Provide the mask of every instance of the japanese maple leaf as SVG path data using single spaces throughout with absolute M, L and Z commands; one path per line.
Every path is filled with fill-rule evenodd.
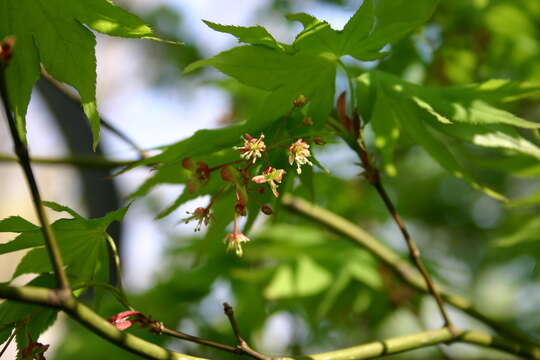
M 269 91 L 268 97 L 245 130 L 249 132 L 267 125 L 286 113 L 291 108 L 293 99 L 303 94 L 309 102 L 308 113 L 314 120 L 316 126 L 322 126 L 331 110 L 333 102 L 337 66 L 341 65 L 340 58 L 349 54 L 359 60 L 374 60 L 387 55 L 381 51 L 387 44 L 392 44 L 429 19 L 437 4 L 438 0 L 417 0 L 412 3 L 408 0 L 365 0 L 362 5 L 341 30 L 335 30 L 326 22 L 304 13 L 289 15 L 290 20 L 301 22 L 304 28 L 291 45 L 279 43 L 263 27 L 238 27 L 205 22 L 214 30 L 232 34 L 242 42 L 250 44 L 233 48 L 208 59 L 204 59 L 191 64 L 185 71 L 190 71 L 205 66 L 212 66 L 247 85 Z
M 10 104 L 16 119 L 19 135 L 25 141 L 25 117 L 33 86 L 40 76 L 40 62 L 48 73 L 58 80 L 71 85 L 79 92 L 83 108 L 90 121 L 95 147 L 98 143 L 100 122 L 96 104 L 96 61 L 94 48 L 96 44 L 95 36 L 88 28 L 109 35 L 136 38 L 148 38 L 157 39 L 150 28 L 139 18 L 122 9 L 109 0 L 1 0 L 0 5 L 0 40 L 9 35 L 17 38 L 13 57 L 6 71 L 6 78 L 10 100 Z

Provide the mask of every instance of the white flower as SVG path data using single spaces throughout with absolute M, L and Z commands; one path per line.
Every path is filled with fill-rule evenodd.
M 243 146 L 236 146 L 232 149 L 238 150 L 241 154 L 240 153 L 241 158 L 249 161 L 250 159 L 254 164 L 257 159 L 262 157 L 262 152 L 266 151 L 266 146 L 263 140 L 264 138 L 264 134 L 261 134 L 259 138 L 254 138 L 249 134 L 245 134 L 242 138 L 244 142 Z
M 227 252 L 232 251 L 230 250 L 235 250 L 236 255 L 240 257 L 243 255 L 242 245 L 241 244 L 245 242 L 249 242 L 251 240 L 241 232 L 234 232 L 229 234 L 228 234 L 224 241 L 227 245 Z
M 297 140 L 297 141 L 290 145 L 289 150 L 288 148 L 289 154 L 289 161 L 290 165 L 296 162 L 297 169 L 297 173 L 301 175 L 301 166 L 307 164 L 314 166 L 308 158 L 312 155 L 309 150 L 310 145 L 300 139 Z
M 281 183 L 283 176 L 286 172 L 285 170 L 281 169 L 276 169 L 269 167 L 263 171 L 262 175 L 258 175 L 252 178 L 252 181 L 258 184 L 268 183 L 275 197 L 279 196 L 277 189 L 278 185 L 275 183 Z

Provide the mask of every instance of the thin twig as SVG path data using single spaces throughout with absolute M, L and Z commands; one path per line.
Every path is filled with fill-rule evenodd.
M 2 358 L 3 354 L 4 354 L 11 343 L 15 337 L 17 333 L 18 328 L 15 328 L 9 338 L 6 342 L 4 346 L 0 352 L 0 358 Z
M 245 343 L 245 341 L 242 337 L 239 330 L 234 314 L 234 309 L 227 303 L 223 303 L 224 312 L 228 318 L 238 343 L 239 344 Z
M 298 197 L 285 193 L 281 198 L 283 204 L 288 210 L 293 211 L 341 235 L 367 250 L 386 265 L 405 282 L 417 290 L 423 292 L 428 292 L 425 282 L 416 269 L 398 255 L 360 227 L 330 211 Z M 438 286 L 436 286 L 445 301 L 489 326 L 502 336 L 512 339 L 519 343 L 540 347 L 535 341 L 516 327 L 495 320 L 484 314 L 475 308 L 470 300 L 445 291 Z
M 77 321 L 90 330 L 99 336 L 123 349 L 135 354 L 142 358 L 148 359 L 165 360 L 205 360 L 205 359 L 171 351 L 129 333 L 120 331 L 114 326 L 91 309 L 73 297 L 63 302 L 59 301 L 58 290 L 40 287 L 28 286 L 15 287 L 4 285 L 0 285 L 0 298 L 24 302 L 62 310 L 71 318 Z
M 234 314 L 234 309 L 227 303 L 223 303 L 224 312 L 228 318 L 238 343 L 237 348 L 242 353 L 251 357 L 255 359 L 262 360 L 272 360 L 272 358 L 262 354 L 252 349 L 248 344 L 243 338 L 240 333 Z
M 225 313 L 228 317 L 239 345 L 235 346 L 219 343 L 214 341 L 201 338 L 178 331 L 170 329 L 164 326 L 160 326 L 159 333 L 169 335 L 184 340 L 192 342 L 214 348 L 236 354 L 249 356 L 259 360 L 271 360 L 271 358 L 265 356 L 251 349 L 244 339 L 241 336 L 234 316 L 232 307 L 225 303 L 224 308 Z
M 49 224 L 45 210 L 42 204 L 42 200 L 36 180 L 31 165 L 30 158 L 26 144 L 24 144 L 19 135 L 16 123 L 10 108 L 9 96 L 5 76 L 5 71 L 6 65 L 0 62 L 0 92 L 4 109 L 5 116 L 9 125 L 10 130 L 15 152 L 18 157 L 19 161 L 24 173 L 31 192 L 33 203 L 40 222 L 46 246 L 56 277 L 59 289 L 63 290 L 61 294 L 63 298 L 68 298 L 71 294 L 69 290 L 69 282 L 66 274 L 64 270 L 64 265 L 55 236 Z
M 436 301 L 440 312 L 445 322 L 445 326 L 454 333 L 455 329 L 448 315 L 442 298 L 435 287 L 434 283 L 421 259 L 419 250 L 409 233 L 404 223 L 392 202 L 379 178 L 378 178 L 373 185 L 376 189 L 378 193 L 401 232 L 407 244 L 411 259 L 421 274 L 428 288 L 429 293 L 431 294 Z
M 142 148 L 138 146 L 136 142 L 123 132 L 107 120 L 100 116 L 101 125 L 126 143 L 134 150 L 139 154 L 140 160 L 146 158 L 146 153 Z M 42 68 L 41 74 L 47 81 L 53 85 L 69 99 L 75 103 L 79 105 L 82 103 L 80 97 L 75 94 L 62 83 L 58 81 L 51 76 Z
M 204 339 L 164 327 L 160 330 L 162 334 L 166 334 L 180 339 L 196 343 L 210 347 L 233 353 L 238 354 L 242 353 L 236 347 Z
M 32 163 L 48 165 L 70 165 L 91 168 L 115 168 L 129 166 L 134 164 L 138 161 L 128 160 L 110 160 L 103 157 L 95 156 L 79 156 L 75 157 L 54 158 L 38 157 L 32 157 Z M 10 155 L 0 154 L 0 162 L 18 162 L 19 159 Z
M 361 161 L 362 166 L 365 171 L 366 178 L 369 184 L 373 186 L 383 201 L 388 211 L 399 228 L 402 235 L 408 247 L 410 259 L 415 265 L 421 274 L 425 282 L 429 292 L 435 300 L 444 321 L 444 326 L 454 333 L 456 331 L 445 308 L 444 302 L 434 285 L 434 283 L 423 263 L 420 256 L 420 252 L 392 201 L 388 195 L 383 185 L 377 168 L 372 163 L 368 154 L 360 131 L 356 144 L 355 149 Z M 353 112 L 353 123 L 360 123 L 357 113 Z
M 270 358 L 260 356 L 255 359 L 274 360 L 341 360 L 374 358 L 442 343 L 457 342 L 468 343 L 499 350 L 526 358 L 533 359 L 540 359 L 540 347 L 522 344 L 476 331 L 461 331 L 456 335 L 451 333 L 448 328 L 444 328 L 382 340 L 349 348 L 336 350 L 329 353 L 315 354 L 306 356 Z M 6 285 L 0 285 L 0 298 L 29 303 L 63 310 L 72 318 L 76 320 L 98 335 L 122 348 L 145 358 L 163 360 L 206 360 L 173 352 L 128 333 L 120 331 L 100 316 L 74 298 L 62 303 L 57 300 L 57 290 L 40 287 L 28 286 L 17 287 Z

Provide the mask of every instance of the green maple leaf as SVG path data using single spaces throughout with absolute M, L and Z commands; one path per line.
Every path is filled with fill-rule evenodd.
M 92 280 L 97 278 L 101 281 L 108 281 L 108 256 L 106 240 L 106 230 L 113 221 L 121 221 L 127 210 L 127 206 L 107 214 L 103 218 L 86 219 L 70 208 L 49 202 L 43 204 L 55 211 L 68 213 L 73 217 L 68 219 L 59 219 L 51 225 L 54 232 L 69 276 L 85 280 Z M 13 277 L 28 273 L 43 273 L 52 271 L 52 269 L 47 251 L 45 247 L 41 228 L 20 217 L 11 217 L 0 221 L 0 232 L 20 233 L 13 240 L 0 245 L 0 255 L 25 249 L 31 249 L 22 259 L 17 267 Z
M 245 84 L 268 92 L 263 104 L 245 124 L 231 126 L 223 129 L 201 130 L 189 138 L 167 147 L 161 154 L 142 161 L 137 165 L 160 164 L 155 173 L 133 196 L 142 196 L 152 188 L 163 183 L 179 183 L 183 180 L 173 172 L 182 157 L 202 158 L 239 142 L 239 134 L 246 133 L 256 134 L 266 130 L 292 109 L 294 98 L 302 94 L 307 97 L 306 114 L 314 119 L 316 131 L 321 132 L 332 109 L 335 92 L 336 68 L 341 65 L 340 57 L 350 55 L 360 60 L 371 60 L 384 56 L 383 47 L 396 41 L 429 19 L 437 4 L 437 0 L 415 0 L 413 7 L 407 0 L 366 0 L 341 31 L 332 29 L 329 24 L 306 14 L 289 15 L 289 19 L 301 22 L 305 27 L 292 44 L 284 44 L 277 41 L 267 30 L 260 26 L 244 27 L 216 24 L 208 21 L 204 22 L 214 30 L 231 34 L 247 45 L 239 46 L 210 58 L 198 61 L 188 66 L 184 71 L 189 72 L 205 66 L 212 66 Z M 166 213 L 185 202 L 185 197 L 180 197 Z
M 26 137 L 25 117 L 33 86 L 40 76 L 40 62 L 48 73 L 58 80 L 72 85 L 79 92 L 83 109 L 89 119 L 93 136 L 94 149 L 99 140 L 100 119 L 97 110 L 95 95 L 96 89 L 95 35 L 86 27 L 105 34 L 124 37 L 157 39 L 150 28 L 138 17 L 113 4 L 111 0 L 87 0 L 81 1 L 59 0 L 1 0 L 0 5 L 0 39 L 9 36 L 15 36 L 16 43 L 12 60 L 6 71 L 6 78 L 10 99 L 10 104 L 15 116 L 20 137 L 24 141 Z
M 221 53 L 212 58 L 197 61 L 186 68 L 186 72 L 205 66 L 213 66 L 243 83 L 270 92 L 260 109 L 253 117 L 251 122 L 260 128 L 265 126 L 286 113 L 291 108 L 293 100 L 302 93 L 309 99 L 308 115 L 312 117 L 318 126 L 322 126 L 332 108 L 335 89 L 336 68 L 340 63 L 340 57 L 350 55 L 360 60 L 373 60 L 386 55 L 380 50 L 386 45 L 395 42 L 424 22 L 431 16 L 437 4 L 436 0 L 417 0 L 412 7 L 407 0 L 386 0 L 380 1 L 366 0 L 341 31 L 333 30 L 329 24 L 304 13 L 289 15 L 288 19 L 301 22 L 305 28 L 291 45 L 280 44 L 262 27 L 241 27 L 220 25 L 206 21 L 206 24 L 215 30 L 232 34 L 241 41 L 251 45 L 240 46 Z
M 503 196 L 476 181 L 462 165 L 445 142 L 439 140 L 437 134 L 443 134 L 481 147 L 502 149 L 506 151 L 540 160 L 540 147 L 520 135 L 516 128 L 535 130 L 540 129 L 540 123 L 531 122 L 496 107 L 496 105 L 540 93 L 540 85 L 497 80 L 492 80 L 485 83 L 448 87 L 425 87 L 407 82 L 387 73 L 379 71 L 371 71 L 358 78 L 359 87 L 358 98 L 365 119 L 369 121 L 375 134 L 375 145 L 380 152 L 385 170 L 389 175 L 395 175 L 396 171 L 393 161 L 396 145 L 402 133 L 406 134 L 417 144 L 424 148 L 428 154 L 444 168 L 454 175 L 467 181 L 474 187 L 497 199 L 506 200 Z

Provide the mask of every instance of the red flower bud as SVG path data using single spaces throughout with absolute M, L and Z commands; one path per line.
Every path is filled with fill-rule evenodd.
M 109 324 L 110 323 L 118 329 L 122 331 L 130 327 L 137 322 L 141 322 L 145 317 L 143 314 L 137 311 L 125 311 L 112 316 L 108 320 Z M 134 317 L 134 320 L 129 318 Z
M 234 178 L 233 172 L 230 166 L 224 166 L 221 170 L 221 178 L 225 181 L 230 182 L 234 181 L 235 176 Z
M 182 167 L 188 170 L 193 170 L 194 164 L 192 159 L 188 157 L 182 159 Z
M 313 137 L 313 142 L 318 145 L 322 145 L 326 144 L 326 142 L 323 137 L 319 136 L 318 136 L 314 138 Z
M 46 360 L 44 354 L 48 349 L 50 345 L 45 345 L 38 342 L 33 342 L 30 337 L 30 343 L 24 348 L 20 350 L 18 359 L 19 358 L 23 360 Z
M 197 161 L 197 165 L 198 165 L 197 169 L 195 171 L 197 175 L 198 180 L 203 184 L 205 184 L 209 182 L 211 172 L 210 171 L 208 164 L 202 161 Z
M 314 124 L 312 117 L 304 117 L 303 120 L 303 124 L 306 126 L 313 126 Z
M 267 205 L 263 205 L 261 208 L 261 211 L 266 215 L 270 215 L 274 212 L 273 211 L 271 207 Z
M 235 206 L 235 211 L 237 215 L 242 216 L 246 216 L 247 214 L 246 210 L 246 206 L 244 204 L 238 203 Z
M 5 38 L 0 42 L 0 61 L 1 61 L 5 63 L 9 63 L 13 54 L 13 49 L 15 46 L 16 38 L 13 36 L 9 36 Z

